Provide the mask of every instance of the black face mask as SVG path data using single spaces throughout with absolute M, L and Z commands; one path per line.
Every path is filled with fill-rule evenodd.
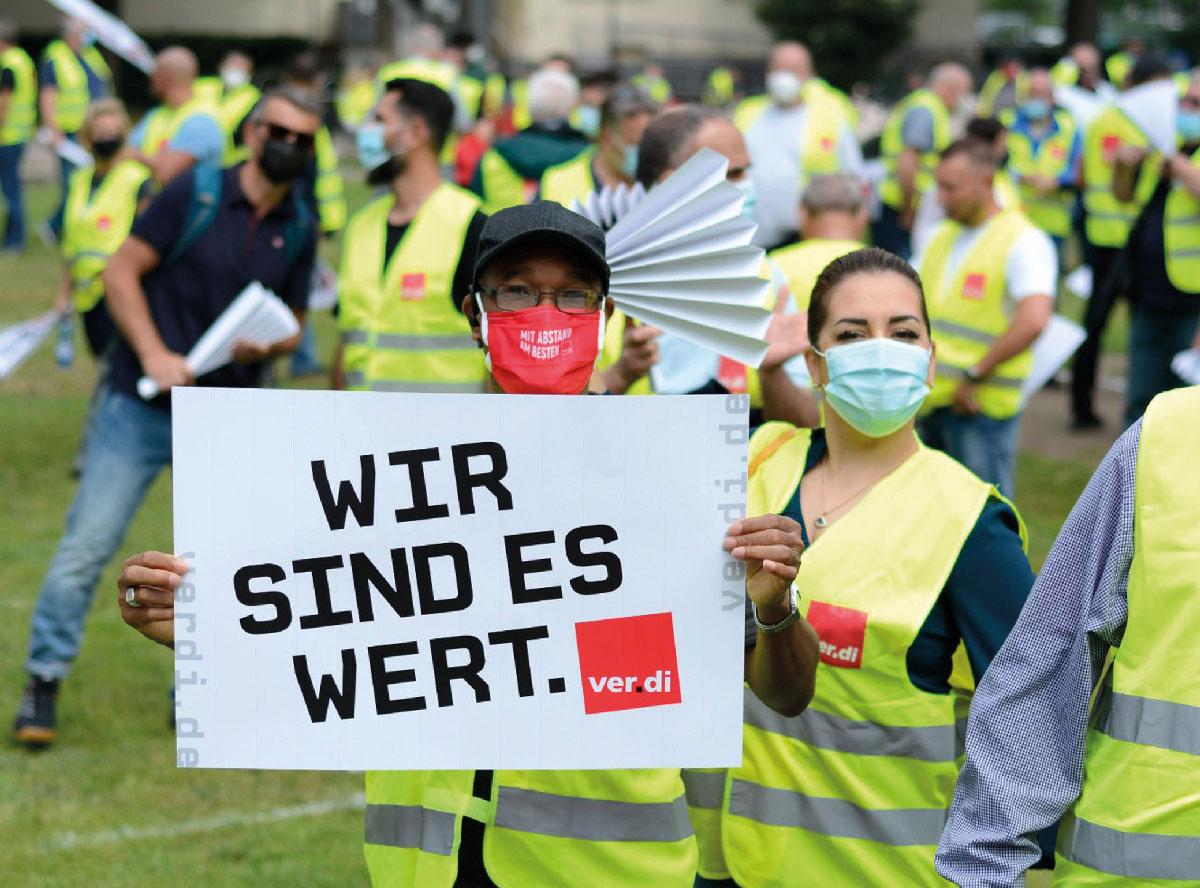
M 298 178 L 304 173 L 309 161 L 309 153 L 294 143 L 279 139 L 267 139 L 264 143 L 258 162 L 265 176 L 274 184 L 285 184 Z
M 405 172 L 407 161 L 404 157 L 392 156 L 386 161 L 368 172 L 366 178 L 368 184 L 375 186 L 388 183 L 397 176 Z
M 98 159 L 105 160 L 114 157 L 119 151 L 124 143 L 124 139 L 120 137 L 115 138 L 95 141 L 92 144 L 92 153 Z

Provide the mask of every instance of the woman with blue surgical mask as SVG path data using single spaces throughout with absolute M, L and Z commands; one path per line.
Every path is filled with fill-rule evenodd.
M 934 378 L 935 355 L 920 280 L 906 261 L 877 248 L 848 253 L 825 268 L 814 286 L 807 320 L 811 348 L 806 357 L 813 382 L 823 397 L 824 427 L 808 430 L 777 422 L 763 424 L 750 439 L 748 469 L 748 515 L 782 514 L 800 523 L 806 546 L 795 585 L 800 608 L 819 635 L 821 657 L 814 701 L 800 717 L 784 718 L 745 690 L 743 764 L 729 773 L 692 772 L 690 801 L 700 847 L 700 885 L 774 886 L 820 884 L 944 886 L 934 867 L 934 854 L 953 795 L 970 692 L 1011 629 L 1033 583 L 1019 516 L 997 491 L 942 453 L 924 448 L 914 433 L 914 420 Z

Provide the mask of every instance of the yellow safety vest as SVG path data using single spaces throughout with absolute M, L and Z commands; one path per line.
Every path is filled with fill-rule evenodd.
M 510 85 L 511 95 L 511 124 L 515 132 L 528 127 L 533 122 L 529 107 L 528 81 L 524 79 L 512 80 Z
M 1122 145 L 1150 148 L 1146 136 L 1114 105 L 1104 109 L 1084 130 L 1083 161 L 1085 231 L 1088 242 L 1096 246 L 1118 248 L 1124 246 L 1137 215 L 1153 193 L 1157 183 L 1158 164 L 1150 158 L 1143 164 L 1135 190 L 1135 200 L 1127 203 L 1118 201 L 1112 190 L 1115 154 Z
M 572 159 L 546 169 L 539 180 L 527 180 L 518 173 L 496 149 L 490 149 L 485 152 L 480 162 L 480 178 L 483 195 L 483 212 L 490 215 L 508 207 L 531 202 L 539 193 L 562 195 L 576 193 L 581 183 L 581 173 L 579 168 L 569 169 L 570 165 L 578 160 L 586 153 L 590 159 L 593 149 L 589 147 L 584 149 Z M 585 172 L 591 175 L 590 164 Z M 590 192 L 590 188 L 581 192 L 585 195 Z M 545 197 L 561 201 L 558 197 Z
M 473 77 L 464 75 L 458 78 L 457 85 L 459 98 L 465 111 L 471 119 L 475 119 L 479 114 L 483 97 L 484 83 Z
M 595 190 L 596 184 L 592 163 L 596 150 L 594 146 L 586 149 L 572 159 L 546 169 L 541 179 L 540 198 L 555 201 L 568 208 L 574 200 L 585 201 Z
M 1164 247 L 1167 275 L 1172 284 L 1182 291 L 1190 293 L 1200 292 L 1200 200 L 1187 189 L 1181 182 L 1173 181 L 1167 199 L 1164 214 Z M 1191 157 L 1192 165 L 1200 168 L 1200 148 Z
M 1124 88 L 1126 80 L 1134 64 L 1134 59 L 1129 53 L 1122 51 L 1111 55 L 1105 62 L 1105 70 L 1110 82 L 1119 88 Z
M 224 84 L 219 76 L 203 76 L 194 78 L 192 83 L 193 95 L 202 98 L 209 104 L 215 107 L 219 104 L 224 92 Z
M 851 130 L 856 130 L 859 122 L 859 113 L 857 108 L 846 93 L 819 77 L 813 77 L 806 84 L 808 88 L 829 99 L 837 106 L 844 116 Z
M 344 184 L 338 168 L 338 161 L 334 144 L 327 128 L 323 124 L 317 131 L 315 140 L 316 176 L 314 187 L 322 233 L 331 233 L 341 230 L 346 223 L 347 209 L 344 193 Z
M 344 80 L 338 91 L 335 102 L 338 118 L 343 127 L 350 130 L 355 129 L 364 122 L 376 103 L 376 88 L 371 79 L 364 77 L 352 82 Z
M 865 246 L 859 241 L 815 238 L 777 249 L 768 254 L 769 259 L 775 263 L 787 280 L 788 288 L 795 306 L 799 311 L 806 312 L 809 306 L 811 294 L 816 281 L 823 269 L 834 260 Z
M 914 181 L 914 194 L 922 194 L 934 187 L 934 173 L 942 150 L 951 143 L 951 122 L 949 112 L 939 97 L 928 89 L 919 89 L 909 94 L 889 115 L 882 133 L 880 146 L 887 176 L 880 185 L 879 192 L 882 201 L 891 208 L 899 210 L 903 207 L 903 193 L 897 171 L 897 162 L 905 147 L 903 136 L 903 122 L 909 111 L 918 108 L 926 108 L 933 117 L 934 140 L 932 150 L 920 153 L 918 169 Z
M 138 193 L 150 175 L 144 166 L 134 160 L 122 160 L 110 169 L 93 193 L 91 185 L 95 169 L 90 165 L 75 169 L 70 176 L 65 207 L 62 247 L 64 258 L 68 264 L 75 307 L 81 312 L 90 311 L 105 294 L 101 275 L 108 261 L 128 235 L 137 211 Z
M 249 158 L 249 152 L 247 146 L 235 142 L 239 126 L 247 116 L 261 97 L 261 91 L 252 84 L 243 84 L 219 97 L 217 108 L 217 118 L 226 139 L 226 145 L 223 161 L 224 166 L 232 166 Z
M 678 769 L 646 770 L 538 771 L 495 771 L 490 801 L 472 797 L 473 771 L 368 772 L 366 776 L 366 858 L 373 888 L 450 888 L 456 877 L 462 818 L 466 816 L 485 823 L 483 856 L 488 875 L 500 888 L 611 888 L 615 886 L 652 886 L 656 888 L 690 888 L 695 877 L 696 851 Z
M 1009 130 L 1007 135 L 1008 165 L 1013 176 L 1042 175 L 1057 179 L 1068 170 L 1071 159 L 1071 149 L 1076 133 L 1074 121 L 1068 113 L 1060 110 L 1053 113 L 1057 131 L 1043 140 L 1035 151 L 1031 139 L 1025 134 Z M 1074 204 L 1074 193 L 1065 187 L 1050 195 L 1041 195 L 1032 187 L 1022 182 L 1018 185 L 1021 207 L 1031 222 L 1049 234 L 1059 237 L 1069 236 L 1071 229 L 1071 215 Z
M 806 87 L 806 113 L 804 125 L 803 143 L 800 147 L 801 190 L 811 176 L 837 172 L 839 168 L 839 149 L 843 134 L 847 127 L 847 119 L 843 110 L 823 91 L 814 87 Z M 736 126 L 744 133 L 749 133 L 772 102 L 768 96 L 755 96 L 743 100 L 735 110 L 733 119 Z
M 36 116 L 37 74 L 33 61 L 21 48 L 14 46 L 0 54 L 0 71 L 11 70 L 14 75 L 14 87 L 10 93 L 7 108 L 0 131 L 0 145 L 7 146 L 27 142 L 33 133 Z
M 1058 60 L 1050 71 L 1051 79 L 1056 86 L 1072 86 L 1078 83 L 1081 73 L 1078 64 L 1068 56 Z
M 442 392 L 483 392 L 485 376 L 483 354 L 472 338 L 468 321 L 452 304 L 452 286 L 470 222 L 480 205 L 477 197 L 452 184 L 442 183 L 420 208 L 385 267 L 387 218 L 395 200 L 392 195 L 381 196 L 356 213 L 347 226 L 339 278 L 340 298 L 339 324 L 344 338 L 343 364 L 347 388 L 387 391 Z
M 219 128 L 220 124 L 216 107 L 204 95 L 193 95 L 192 98 L 175 108 L 160 104 L 150 111 L 146 125 L 143 130 L 140 150 L 149 157 L 157 155 L 181 129 L 185 122 L 194 116 L 202 115 L 211 117 Z
M 1006 262 L 1014 243 L 1032 224 L 1017 210 L 1002 210 L 985 223 L 985 227 L 952 277 L 946 273 L 952 247 L 963 228 L 953 220 L 944 220 L 933 233 L 919 268 L 925 292 L 937 354 L 935 384 L 924 405 L 928 409 L 949 406 L 965 371 L 981 361 L 995 340 L 1007 330 L 1011 321 L 1006 304 Z M 995 419 L 1009 418 L 1019 412 L 1021 399 L 1020 389 L 1032 366 L 1032 350 L 1028 348 L 999 365 L 992 374 L 977 387 L 977 400 L 984 414 Z
M 990 117 L 995 116 L 995 103 L 1000 94 L 1010 81 L 1002 71 L 994 70 L 989 74 L 980 91 L 975 110 L 975 117 Z M 1028 91 L 1028 78 L 1026 73 L 1020 71 L 1015 80 L 1015 96 L 1018 103 L 1024 99 Z
M 105 84 L 111 93 L 111 72 L 99 51 L 93 46 L 84 47 L 81 60 L 63 40 L 54 40 L 46 47 L 42 57 L 53 64 L 57 93 L 55 107 L 55 126 L 64 133 L 75 134 L 82 127 L 87 107 L 91 100 L 88 88 L 88 79 L 84 67 L 85 63 Z
M 1133 557 L 1128 576 L 1128 620 L 1086 738 L 1082 793 L 1060 831 L 1060 847 L 1055 870 L 1055 886 L 1145 886 L 1194 886 L 1200 883 L 1200 684 L 1196 680 L 1200 659 L 1194 636 L 1200 623 L 1200 523 L 1197 519 L 1200 482 L 1194 463 L 1195 442 L 1200 436 L 1200 387 L 1162 393 L 1151 402 L 1142 421 L 1135 475 Z
M 672 98 L 672 89 L 668 81 L 664 77 L 650 78 L 643 74 L 636 74 L 631 79 L 632 84 L 642 90 L 651 100 L 660 105 L 666 104 Z
M 821 637 L 822 653 L 813 702 L 801 716 L 787 719 L 771 710 L 745 688 L 743 766 L 726 775 L 718 771 L 684 771 L 689 803 L 701 853 L 700 873 L 712 879 L 730 875 L 744 886 L 792 886 L 802 871 L 805 884 L 945 885 L 934 870 L 933 859 L 962 759 L 959 731 L 965 722 L 970 695 L 958 690 L 943 695 L 917 690 L 909 678 L 906 654 L 938 599 L 968 537 L 994 489 L 944 454 L 922 447 L 806 551 L 795 585 L 803 591 L 803 609 Z M 765 424 L 750 440 L 747 514 L 781 513 L 801 482 L 812 432 L 778 422 Z M 897 527 L 921 527 L 918 537 L 896 532 Z M 863 539 L 874 540 L 867 564 L 863 560 Z
M 709 74 L 704 95 L 704 100 L 706 104 L 723 107 L 729 104 L 734 97 L 735 85 L 733 72 L 729 68 L 721 66 L 714 69 Z

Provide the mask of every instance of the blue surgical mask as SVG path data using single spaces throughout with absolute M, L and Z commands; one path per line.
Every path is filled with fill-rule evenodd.
M 751 221 L 755 221 L 755 212 L 757 204 L 757 190 L 754 181 L 748 175 L 741 179 L 730 183 L 732 184 L 744 193 L 745 197 L 741 210 L 741 214 L 747 219 Z
M 1033 120 L 1041 120 L 1049 116 L 1051 112 L 1051 107 L 1050 103 L 1043 99 L 1027 99 L 1022 106 L 1022 110 L 1027 117 Z
M 576 110 L 577 129 L 590 138 L 595 138 L 599 132 L 601 120 L 601 112 L 599 107 L 590 105 L 580 105 Z
M 627 146 L 623 149 L 622 168 L 622 172 L 627 178 L 631 179 L 635 178 L 638 164 L 639 154 L 638 146 L 636 145 Z
M 391 154 L 384 144 L 384 133 L 383 126 L 376 122 L 365 122 L 356 131 L 356 143 L 358 159 L 364 170 L 369 172 L 381 166 L 391 158 Z
M 814 349 L 817 354 L 825 358 L 829 381 L 824 387 L 824 394 L 831 408 L 851 426 L 868 437 L 882 438 L 898 430 L 914 416 L 930 390 L 926 381 L 931 359 L 931 350 L 887 338 L 873 338 L 830 348 L 824 353 Z
M 1179 110 L 1177 117 L 1177 131 L 1180 138 L 1186 143 L 1200 140 L 1200 112 L 1189 110 Z

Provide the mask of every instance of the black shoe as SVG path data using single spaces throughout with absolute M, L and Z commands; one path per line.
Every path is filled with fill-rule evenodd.
M 1070 427 L 1072 431 L 1081 432 L 1092 431 L 1103 427 L 1104 424 L 1100 417 L 1094 413 L 1090 412 L 1075 415 L 1071 421 Z
M 13 726 L 15 741 L 32 749 L 41 749 L 49 746 L 56 740 L 56 703 L 59 686 L 58 680 L 47 680 L 31 675 L 22 697 L 21 705 Z

